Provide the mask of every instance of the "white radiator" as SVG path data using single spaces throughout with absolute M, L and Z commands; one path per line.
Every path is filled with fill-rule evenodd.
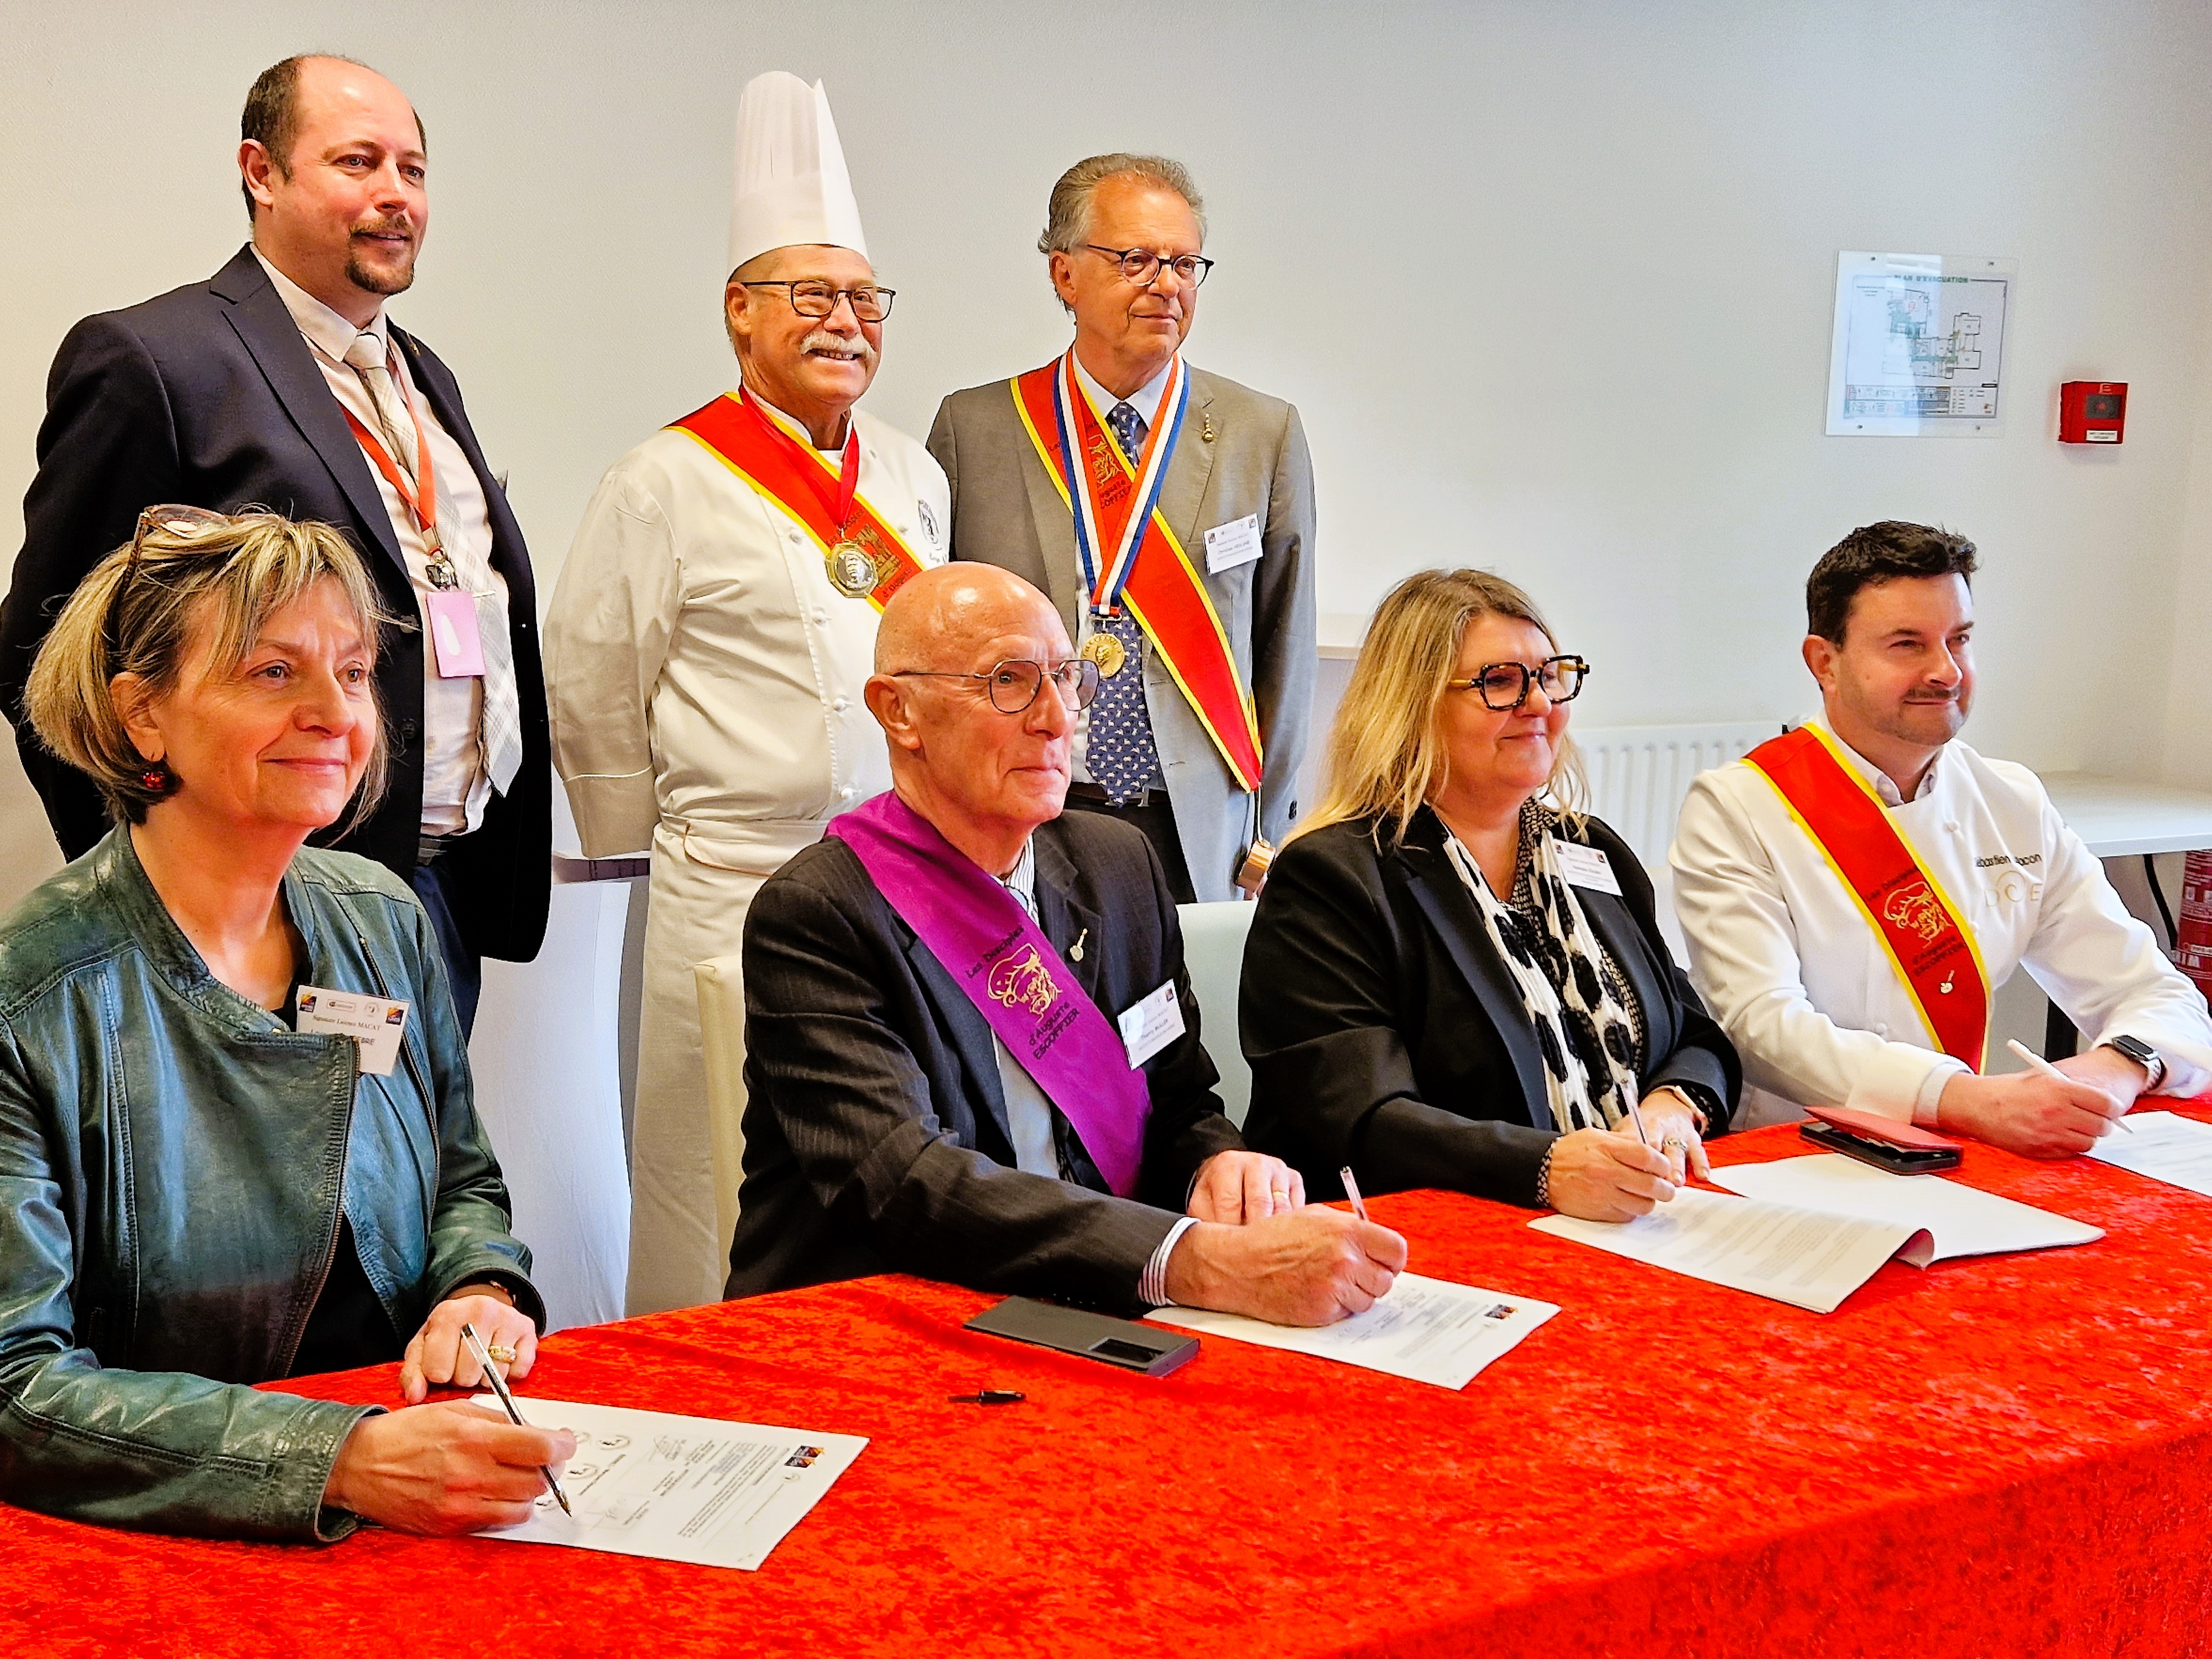
M 1783 729 L 1779 720 L 1680 726 L 1570 728 L 1582 755 L 1591 788 L 1591 810 L 1629 844 L 1647 869 L 1664 864 L 1679 811 L 1692 780 L 1699 773 L 1734 760 Z

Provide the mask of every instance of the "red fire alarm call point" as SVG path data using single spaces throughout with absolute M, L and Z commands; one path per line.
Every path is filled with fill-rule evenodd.
M 2127 389 L 2126 383 L 2074 381 L 2061 386 L 2059 441 L 2069 443 L 2118 444 L 2123 441 Z

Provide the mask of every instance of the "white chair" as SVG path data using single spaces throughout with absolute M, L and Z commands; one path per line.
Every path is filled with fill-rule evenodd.
M 1242 1053 L 1238 1026 L 1239 991 L 1245 943 L 1256 904 L 1243 901 L 1188 904 L 1178 906 L 1188 968 L 1200 1013 L 1202 1042 L 1220 1074 L 1218 1091 L 1231 1120 L 1241 1128 L 1249 1109 L 1252 1077 Z

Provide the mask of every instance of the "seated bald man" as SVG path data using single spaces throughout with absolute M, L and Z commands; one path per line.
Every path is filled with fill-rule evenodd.
M 744 1178 L 726 1297 L 893 1271 L 1124 1311 L 1171 1302 L 1315 1326 L 1364 1310 L 1388 1290 L 1407 1253 L 1399 1235 L 1336 1210 L 1304 1207 L 1301 1179 L 1280 1160 L 1249 1152 L 1220 1109 L 1185 967 L 1175 902 L 1145 835 L 1110 817 L 1062 813 L 1074 717 L 1097 689 L 1097 665 L 1074 657 L 1054 605 L 1025 580 L 989 565 L 962 563 L 913 576 L 885 605 L 866 698 L 889 740 L 894 788 L 841 817 L 762 887 L 744 928 L 743 973 L 747 1009 Z

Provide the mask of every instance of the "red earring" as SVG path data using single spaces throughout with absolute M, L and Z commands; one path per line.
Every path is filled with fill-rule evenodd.
M 174 785 L 175 775 L 169 769 L 165 760 L 157 760 L 148 764 L 141 775 L 141 783 L 146 790 L 156 795 L 166 795 Z

